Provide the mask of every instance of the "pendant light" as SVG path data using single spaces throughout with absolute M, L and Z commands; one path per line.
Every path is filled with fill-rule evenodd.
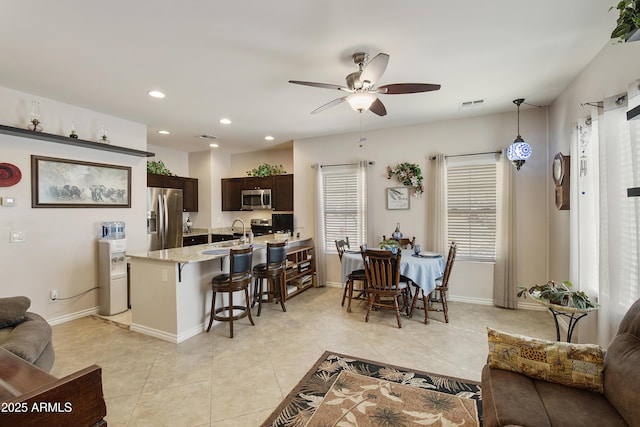
M 517 125 L 518 134 L 516 138 L 512 144 L 507 148 L 507 157 L 519 171 L 521 167 L 525 162 L 532 154 L 532 150 L 531 146 L 524 141 L 520 134 L 519 123 L 519 112 L 520 106 L 524 101 L 524 99 L 517 99 L 512 102 L 516 105 L 518 110 L 517 114 L 518 120 L 518 127 Z

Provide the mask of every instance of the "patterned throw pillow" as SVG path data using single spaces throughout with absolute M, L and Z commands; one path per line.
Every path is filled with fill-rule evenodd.
M 490 367 L 516 372 L 534 378 L 578 388 L 599 392 L 603 393 L 603 376 L 604 352 L 600 346 L 593 344 L 576 344 L 542 340 L 514 334 L 507 333 L 488 328 L 489 349 L 488 362 Z

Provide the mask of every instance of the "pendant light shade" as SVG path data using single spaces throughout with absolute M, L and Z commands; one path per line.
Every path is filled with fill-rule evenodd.
M 525 162 L 532 154 L 532 150 L 531 146 L 524 141 L 520 134 L 519 125 L 519 110 L 520 106 L 524 101 L 524 99 L 517 99 L 512 102 L 517 105 L 518 111 L 518 134 L 516 138 L 512 144 L 507 148 L 507 157 L 519 171 L 521 167 Z

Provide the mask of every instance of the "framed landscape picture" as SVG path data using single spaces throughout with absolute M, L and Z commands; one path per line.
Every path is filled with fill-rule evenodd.
M 386 192 L 387 210 L 397 210 L 408 209 L 410 208 L 409 195 L 409 188 L 405 187 L 395 187 L 391 188 L 386 188 Z
M 31 160 L 32 192 L 32 208 L 95 207 L 126 208 L 131 207 L 131 167 L 36 156 L 32 155 Z

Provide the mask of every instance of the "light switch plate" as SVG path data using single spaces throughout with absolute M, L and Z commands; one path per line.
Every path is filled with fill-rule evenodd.
M 10 233 L 10 242 L 13 243 L 20 243 L 25 241 L 26 239 L 26 232 L 23 230 L 11 230 Z
M 6 196 L 1 198 L 1 202 L 2 206 L 13 206 L 16 204 L 16 200 L 15 197 L 10 196 Z

